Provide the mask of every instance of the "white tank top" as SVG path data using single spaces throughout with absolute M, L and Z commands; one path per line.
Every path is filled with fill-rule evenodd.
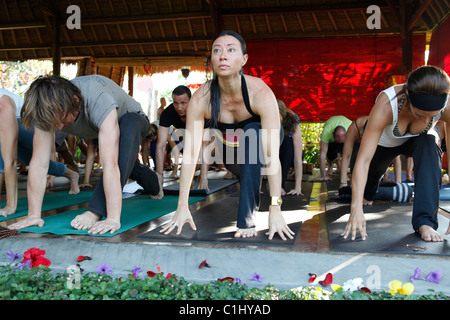
M 19 118 L 20 118 L 20 113 L 24 102 L 22 98 L 19 96 L 5 89 L 0 88 L 0 97 L 3 97 L 1 96 L 6 95 L 10 97 L 15 102 L 16 108 L 16 117 Z
M 420 134 L 415 134 L 407 133 L 402 136 L 397 136 L 394 134 L 394 130 L 397 125 L 398 117 L 398 101 L 396 92 L 395 87 L 401 87 L 405 84 L 400 84 L 391 87 L 381 92 L 378 96 L 376 100 L 377 101 L 379 96 L 384 92 L 388 97 L 392 109 L 393 119 L 392 123 L 384 128 L 383 132 L 378 143 L 378 145 L 385 147 L 396 147 L 401 145 L 406 142 L 409 138 L 414 137 Z M 432 118 L 432 123 L 430 127 L 432 129 L 440 118 L 442 113 L 445 108 L 445 106 L 439 114 Z

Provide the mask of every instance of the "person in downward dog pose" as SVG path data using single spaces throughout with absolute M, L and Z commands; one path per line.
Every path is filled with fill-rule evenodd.
M 43 226 L 45 221 L 41 219 L 41 210 L 46 181 L 45 177 L 55 129 L 88 138 L 98 138 L 99 150 L 103 168 L 103 172 L 85 212 L 75 217 L 71 222 L 72 227 L 79 230 L 87 230 L 92 234 L 114 233 L 121 228 L 120 222 L 122 207 L 122 189 L 128 178 L 134 179 L 152 196 L 156 196 L 162 191 L 158 177 L 154 171 L 140 163 L 137 157 L 141 141 L 148 133 L 150 124 L 139 103 L 131 97 L 111 79 L 98 75 L 90 75 L 76 78 L 70 81 L 58 76 L 40 77 L 35 80 L 25 94 L 25 101 L 22 110 L 22 121 L 27 128 L 33 125 L 35 130 L 33 155 L 30 162 L 28 191 L 29 209 L 28 217 L 10 226 L 9 229 L 19 229 L 34 225 Z

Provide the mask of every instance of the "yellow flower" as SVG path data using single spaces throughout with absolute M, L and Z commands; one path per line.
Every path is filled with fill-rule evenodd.
M 403 286 L 403 294 L 407 295 L 411 295 L 414 291 L 414 285 L 411 283 L 405 283 Z
M 336 292 L 342 289 L 342 287 L 340 285 L 336 284 L 331 284 L 331 288 Z
M 394 280 L 389 283 L 389 289 L 391 290 L 387 291 L 392 295 L 394 295 L 397 293 L 405 295 L 410 295 L 413 293 L 414 289 L 414 285 L 411 283 L 405 283 L 402 287 L 402 282 L 398 280 Z

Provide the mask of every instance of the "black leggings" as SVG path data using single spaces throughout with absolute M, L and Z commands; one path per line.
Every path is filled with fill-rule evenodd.
M 231 172 L 239 179 L 240 185 L 240 194 L 238 210 L 237 225 L 238 228 L 250 228 L 255 227 L 253 216 L 254 212 L 259 209 L 260 199 L 260 188 L 262 180 L 262 171 L 264 159 L 260 136 L 261 124 L 258 122 L 252 122 L 245 126 L 239 142 L 239 147 L 235 148 L 218 143 L 218 150 L 220 150 L 224 165 Z M 283 136 L 283 131 L 281 128 L 280 139 L 281 141 Z M 245 138 L 246 141 L 241 141 Z
M 137 181 L 144 189 L 144 191 L 152 195 L 157 195 L 159 192 L 159 185 L 158 178 L 155 172 L 149 168 L 141 164 L 137 158 L 142 138 L 148 134 L 149 126 L 149 121 L 143 114 L 133 113 L 127 113 L 119 119 L 120 134 L 119 147 L 119 157 L 118 162 L 120 173 L 120 180 L 122 188 L 126 183 L 129 177 Z M 102 175 L 95 189 L 88 205 L 87 210 L 103 216 L 107 216 L 106 201 L 103 184 L 103 175 Z
M 414 162 L 414 198 L 412 220 L 413 229 L 417 232 L 421 225 L 428 225 L 435 229 L 438 227 L 437 214 L 439 207 L 439 197 L 442 180 L 441 174 L 442 158 L 442 152 L 439 146 L 439 132 L 435 127 L 427 133 L 411 138 L 401 145 L 397 147 L 390 148 L 378 146 L 370 164 L 364 195 L 365 199 L 371 201 L 374 197 L 378 190 L 379 184 L 384 174 L 389 166 L 398 155 L 402 154 L 408 157 L 412 155 Z

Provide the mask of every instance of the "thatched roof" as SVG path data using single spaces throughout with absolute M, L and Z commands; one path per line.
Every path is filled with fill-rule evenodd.
M 403 25 L 415 33 L 424 33 L 436 27 L 450 13 L 450 0 L 260 0 L 66 0 L 5 0 L 0 3 L 2 18 L 0 22 L 0 60 L 51 59 L 57 52 L 62 58 L 75 61 L 93 57 L 97 65 L 135 66 L 139 74 L 151 65 L 150 72 L 179 69 L 182 65 L 204 70 L 213 36 L 220 30 L 232 29 L 243 35 L 246 40 L 259 39 L 287 39 L 307 37 L 363 36 L 372 35 L 397 35 L 401 34 L 402 8 L 411 9 L 411 18 Z M 371 5 L 377 5 L 381 10 L 381 29 L 369 29 L 366 24 L 367 18 L 372 14 L 366 10 Z M 69 29 L 66 23 L 75 11 L 67 12 L 69 5 L 76 5 L 81 11 L 81 29 Z

